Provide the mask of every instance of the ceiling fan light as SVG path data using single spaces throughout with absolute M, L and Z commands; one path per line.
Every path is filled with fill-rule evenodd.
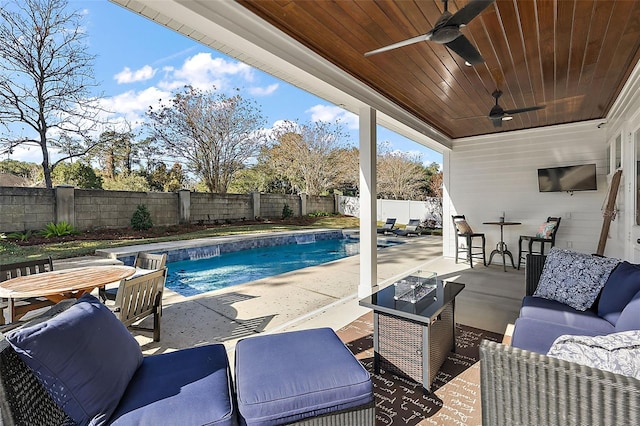
M 473 65 L 467 61 L 465 61 L 464 64 L 465 65 L 469 67 L 470 67 Z
M 513 120 L 513 117 L 508 115 L 506 115 L 502 117 L 502 121 L 506 121 Z

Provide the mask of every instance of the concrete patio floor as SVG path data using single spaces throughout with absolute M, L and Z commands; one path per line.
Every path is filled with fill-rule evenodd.
M 185 297 L 167 289 L 164 294 L 161 341 L 153 342 L 149 333 L 133 331 L 145 354 L 156 354 L 209 343 L 224 343 L 232 359 L 234 346 L 238 339 L 262 333 L 271 333 L 318 327 L 340 328 L 369 311 L 358 305 L 357 289 L 359 280 L 359 256 L 352 256 L 341 260 L 190 297 Z M 503 333 L 507 325 L 515 321 L 524 292 L 524 270 L 519 271 L 509 268 L 504 272 L 501 265 L 476 266 L 472 269 L 465 263 L 455 264 L 452 259 L 442 258 L 442 237 L 431 236 L 389 238 L 403 238 L 405 244 L 378 250 L 378 284 L 384 286 L 413 270 L 420 269 L 437 272 L 440 278 L 466 283 L 466 288 L 456 300 L 456 322 L 496 332 Z M 94 258 L 60 262 L 59 267 L 84 264 L 87 260 L 104 263 L 110 260 Z

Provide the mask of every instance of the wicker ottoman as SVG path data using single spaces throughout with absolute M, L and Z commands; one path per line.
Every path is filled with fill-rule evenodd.
M 290 424 L 319 425 L 350 425 L 373 426 L 375 422 L 372 383 L 369 374 L 330 328 L 321 328 L 301 331 L 253 337 L 239 341 L 236 346 L 235 359 L 235 373 L 240 425 L 263 426 Z

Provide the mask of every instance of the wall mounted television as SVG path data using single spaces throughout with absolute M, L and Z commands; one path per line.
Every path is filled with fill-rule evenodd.
M 595 164 L 580 165 L 538 169 L 538 183 L 540 192 L 563 192 L 584 191 L 597 190 L 596 168 Z

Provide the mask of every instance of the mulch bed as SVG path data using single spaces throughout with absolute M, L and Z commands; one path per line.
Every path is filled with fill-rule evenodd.
M 470 425 L 482 425 L 479 379 L 479 344 L 484 339 L 501 342 L 503 335 L 463 325 L 456 324 L 456 352 L 450 354 L 438 374 L 433 385 L 434 391 L 430 394 L 424 394 L 421 385 L 407 378 L 383 371 L 379 374 L 373 374 L 373 314 L 368 313 L 336 332 L 345 343 L 372 375 L 376 405 L 376 426 L 401 425 L 455 425 L 459 426 Z
M 295 217 L 287 219 L 256 220 L 234 221 L 227 221 L 218 223 L 174 225 L 170 226 L 159 226 L 143 231 L 137 231 L 130 228 L 104 229 L 96 229 L 83 231 L 77 234 L 58 237 L 43 238 L 34 232 L 27 241 L 22 241 L 15 239 L 8 239 L 8 241 L 21 246 L 31 246 L 45 244 L 50 244 L 59 242 L 83 240 L 128 240 L 148 238 L 153 238 L 177 235 L 210 229 L 218 229 L 235 226 L 262 225 L 273 224 L 286 225 L 309 226 L 322 217 Z

